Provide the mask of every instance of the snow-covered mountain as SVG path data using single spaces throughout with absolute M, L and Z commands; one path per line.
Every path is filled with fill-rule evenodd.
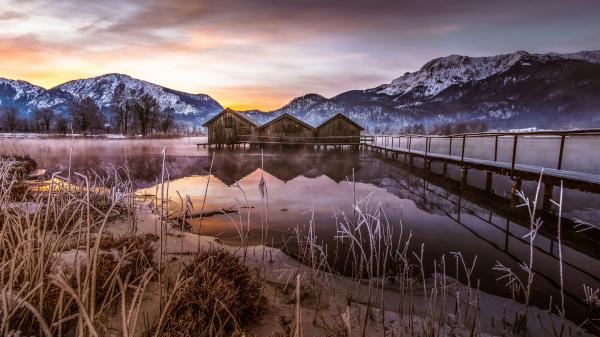
M 600 126 L 600 51 L 586 51 L 568 54 L 535 54 L 518 51 L 511 54 L 482 57 L 452 55 L 431 60 L 414 72 L 408 72 L 389 83 L 365 90 L 351 90 L 330 98 L 315 94 L 307 94 L 293 99 L 283 107 L 269 112 L 254 110 L 245 113 L 260 124 L 285 112 L 294 115 L 315 126 L 340 111 L 363 125 L 377 130 L 398 129 L 411 124 L 434 124 L 474 120 L 480 121 L 494 128 L 551 127 L 556 128 Z M 110 113 L 110 104 L 116 87 L 122 84 L 128 97 L 148 93 L 155 97 L 162 109 L 173 108 L 178 118 L 198 126 L 221 110 L 221 105 L 207 95 L 185 93 L 120 74 L 109 74 L 92 78 L 71 81 L 47 90 L 23 81 L 0 79 L 0 106 L 13 106 L 26 116 L 38 108 L 49 107 L 66 115 L 70 102 L 81 97 L 92 97 L 106 114 Z
M 25 81 L 0 78 L 0 106 L 13 106 L 20 110 L 28 110 L 31 103 L 35 98 L 46 92 L 47 91 L 43 88 L 32 84 Z
M 205 116 L 220 111 L 222 106 L 209 96 L 204 94 L 191 94 L 170 89 L 152 83 L 137 79 L 121 74 L 109 74 L 92 78 L 70 81 L 49 90 L 67 93 L 74 97 L 91 97 L 102 109 L 110 109 L 111 101 L 116 87 L 120 84 L 125 85 L 125 91 L 129 97 L 135 97 L 145 93 L 149 94 L 155 98 L 162 109 L 169 108 L 173 108 L 178 115 L 193 116 Z
M 66 113 L 68 109 L 69 104 L 75 100 L 90 96 L 107 116 L 111 111 L 111 103 L 117 85 L 124 85 L 126 97 L 137 97 L 145 93 L 149 94 L 156 99 L 161 109 L 172 108 L 180 119 L 196 119 L 203 120 L 219 112 L 223 108 L 220 104 L 209 96 L 204 94 L 192 94 L 174 90 L 121 74 L 108 74 L 96 77 L 70 81 L 47 90 L 23 81 L 0 79 L 0 106 L 15 106 L 23 115 L 29 115 L 33 110 L 41 108 L 51 108 L 59 112 Z
M 383 130 L 413 124 L 432 124 L 471 120 L 479 120 L 494 128 L 507 128 L 531 126 L 560 128 L 565 127 L 600 125 L 600 55 L 600 51 L 588 51 L 569 54 L 531 54 L 521 50 L 514 53 L 487 57 L 474 57 L 455 55 L 435 59 L 428 62 L 418 71 L 406 73 L 388 84 L 365 90 L 352 90 L 330 98 L 312 94 L 295 98 L 282 108 L 266 113 L 251 113 L 265 120 L 286 112 L 314 124 L 341 111 L 363 125 Z
M 371 90 L 390 95 L 410 95 L 415 98 L 431 97 L 438 94 L 449 86 L 484 79 L 507 70 L 519 62 L 547 62 L 566 59 L 581 60 L 594 63 L 600 63 L 600 51 L 593 51 L 568 54 L 531 54 L 524 51 L 518 51 L 513 53 L 486 57 L 473 57 L 458 55 L 452 55 L 434 59 L 428 62 L 419 70 L 415 72 L 409 72 L 387 84 Z

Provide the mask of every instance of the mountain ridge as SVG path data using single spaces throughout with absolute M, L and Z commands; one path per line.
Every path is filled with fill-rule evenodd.
M 111 110 L 111 102 L 116 86 L 121 84 L 125 86 L 125 91 L 128 98 L 138 97 L 143 93 L 148 93 L 156 99 L 161 109 L 173 108 L 177 116 L 182 119 L 192 119 L 196 118 L 201 120 L 220 111 L 223 107 L 208 95 L 204 94 L 193 94 L 164 87 L 151 82 L 135 78 L 125 74 L 111 73 L 88 78 L 71 80 L 47 89 L 35 85 L 25 81 L 0 78 L 0 105 L 6 106 L 12 103 L 23 115 L 28 116 L 33 110 L 43 108 L 50 108 L 66 115 L 70 103 L 84 97 L 91 97 L 107 116 Z M 26 100 L 22 100 L 23 93 L 34 93 Z M 6 92 L 14 94 L 12 98 Z M 12 89 L 5 87 L 12 85 Z
M 589 123 L 600 125 L 600 97 L 595 93 L 600 92 L 600 50 L 562 54 L 556 53 L 538 54 L 521 51 L 491 56 L 450 55 L 433 59 L 414 72 L 407 72 L 388 83 L 371 88 L 346 91 L 328 98 L 319 94 L 311 93 L 296 97 L 280 108 L 271 111 L 249 110 L 244 112 L 259 122 L 287 113 L 314 124 L 340 111 L 365 126 L 380 129 L 399 128 L 413 124 L 431 124 L 473 120 L 480 120 L 493 127 L 536 126 L 536 121 L 558 121 L 558 127 Z M 51 108 L 65 114 L 71 102 L 81 97 L 91 97 L 106 115 L 110 115 L 112 94 L 117 85 L 125 85 L 127 96 L 135 97 L 144 92 L 156 98 L 161 109 L 172 108 L 178 117 L 198 126 L 224 108 L 208 95 L 186 93 L 119 73 L 110 73 L 94 77 L 72 80 L 47 89 L 25 81 L 0 78 L 0 106 L 14 106 L 25 116 L 29 116 L 34 109 Z
M 412 124 L 434 124 L 473 120 L 485 121 L 491 127 L 509 128 L 528 127 L 576 127 L 590 123 L 600 126 L 600 97 L 593 92 L 600 92 L 597 72 L 600 68 L 600 50 L 564 54 L 553 53 L 545 54 L 534 54 L 522 51 L 494 56 L 476 57 L 453 55 L 433 59 L 414 72 L 408 72 L 389 83 L 368 89 L 347 91 L 316 103 L 311 100 L 303 100 L 304 96 L 296 97 L 281 108 L 265 113 L 274 116 L 288 111 L 292 101 L 295 109 L 293 115 L 308 121 L 330 117 L 339 111 L 366 125 L 383 131 L 391 125 L 397 129 Z M 526 93 L 534 91 L 537 84 L 531 78 L 519 77 L 518 83 L 505 76 L 506 83 L 497 83 L 494 79 L 515 70 L 526 73 L 529 66 L 553 74 L 545 79 L 545 93 L 537 89 L 538 99 L 530 98 Z M 515 92 L 504 91 L 508 96 L 503 97 L 493 94 L 505 85 L 519 86 L 524 92 L 522 96 L 528 96 L 526 100 L 516 99 Z M 562 100 L 553 100 L 553 106 L 544 103 L 553 93 L 554 86 L 562 88 Z M 584 65 L 589 71 L 580 73 L 577 79 L 570 74 Z M 575 97 L 583 103 L 574 105 Z M 571 87 L 564 83 L 567 79 L 572 83 Z M 546 124 L 535 123 L 542 118 Z M 461 90 L 470 89 L 458 96 Z M 480 90 L 478 95 L 473 94 L 475 90 Z M 514 77 L 518 74 L 510 73 Z

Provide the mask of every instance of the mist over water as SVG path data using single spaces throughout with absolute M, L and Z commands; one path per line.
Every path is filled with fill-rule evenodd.
M 449 262 L 451 252 L 461 252 L 469 262 L 477 255 L 477 262 L 473 277 L 481 280 L 481 290 L 504 296 L 510 296 L 508 289 L 495 279 L 501 275 L 491 270 L 497 261 L 516 270 L 519 262 L 527 259 L 528 245 L 522 238 L 528 231 L 528 222 L 521 212 L 512 210 L 508 202 L 511 183 L 508 177 L 494 175 L 494 197 L 481 192 L 485 185 L 485 173 L 471 170 L 467 189 L 461 191 L 455 182 L 460 176 L 459 168 L 449 166 L 448 177 L 428 177 L 416 162 L 413 167 L 401 162 L 387 160 L 366 152 L 282 151 L 226 151 L 216 151 L 204 211 L 233 208 L 236 204 L 247 204 L 253 232 L 250 239 L 259 243 L 261 197 L 258 185 L 262 176 L 267 184 L 268 202 L 262 210 L 268 213 L 268 243 L 282 246 L 297 226 L 305 226 L 312 217 L 315 221 L 318 238 L 331 247 L 335 246 L 336 219 L 353 214 L 352 206 L 356 199 L 372 207 L 381 206 L 398 236 L 401 223 L 405 234 L 412 232 L 411 249 L 418 250 L 424 243 L 427 272 L 431 274 L 434 261 L 439 261 L 443 254 Z M 162 169 L 162 149 L 167 148 L 166 167 L 170 178 L 169 193 L 174 206 L 178 201 L 177 191 L 182 196 L 189 195 L 196 210 L 202 204 L 213 152 L 195 148 L 200 138 L 160 140 L 131 140 L 77 139 L 73 142 L 72 171 L 84 173 L 93 171 L 99 174 L 111 174 L 114 167 L 127 167 L 136 186 L 143 192 L 153 194 Z M 600 282 L 600 247 L 584 233 L 568 232 L 564 249 L 568 313 L 575 317 L 585 309 L 579 299 L 583 296 L 582 284 L 597 286 Z M 547 309 L 549 296 L 559 299 L 557 249 L 553 224 L 546 222 L 535 244 L 535 305 Z M 71 138 L 39 139 L 0 140 L 3 151 L 25 152 L 51 173 L 68 169 Z M 577 218 L 597 223 L 600 197 L 594 194 L 571 190 L 565 190 L 565 211 L 567 220 Z M 207 217 L 195 229 L 203 234 L 217 236 L 226 242 L 236 243 L 237 235 L 235 224 L 238 214 Z M 598 170 L 594 157 L 571 164 L 584 165 L 591 171 Z M 536 182 L 524 182 L 523 188 L 530 197 L 535 192 Z M 533 153 L 541 157 L 542 148 L 553 144 L 531 146 Z M 575 145 L 570 145 L 569 156 L 585 158 L 584 153 L 577 155 Z M 441 172 L 441 168 L 434 165 L 431 170 Z

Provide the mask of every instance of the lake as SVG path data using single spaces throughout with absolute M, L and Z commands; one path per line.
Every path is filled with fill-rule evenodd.
M 214 152 L 196 148 L 199 138 L 136 140 L 112 139 L 75 139 L 72 146 L 72 171 L 84 173 L 94 171 L 100 174 L 110 174 L 113 167 L 127 167 L 137 188 L 151 194 L 155 191 L 154 185 L 160 180 L 162 161 L 161 151 L 166 148 L 166 166 L 170 180 L 169 193 L 174 203 L 182 196 L 189 195 L 195 209 L 199 209 L 207 192 L 205 211 L 228 209 L 240 204 L 249 207 L 252 242 L 260 242 L 260 226 L 268 226 L 267 243 L 282 246 L 298 226 L 305 226 L 313 218 L 319 239 L 333 248 L 336 233 L 335 216 L 353 216 L 352 204 L 357 200 L 380 206 L 398 234 L 401 223 L 405 233 L 412 232 L 411 249 L 419 250 L 422 242 L 425 248 L 426 272 L 432 272 L 433 260 L 439 261 L 443 253 L 450 262 L 450 252 L 461 252 L 468 262 L 478 256 L 473 278 L 481 280 L 481 290 L 506 297 L 511 295 L 492 268 L 497 260 L 518 271 L 518 263 L 528 258 L 528 246 L 522 237 L 528 232 L 528 222 L 522 211 L 509 206 L 511 179 L 501 176 L 494 176 L 494 194 L 485 194 L 485 172 L 470 172 L 469 187 L 461 189 L 457 181 L 460 169 L 450 166 L 448 177 L 423 172 L 419 166 L 412 167 L 402 161 L 392 161 L 367 152 L 333 151 L 292 151 L 221 150 Z M 581 301 L 584 284 L 597 288 L 600 284 L 600 250 L 596 233 L 567 230 L 563 250 L 565 265 L 565 285 L 569 317 L 576 319 L 586 310 Z M 555 238 L 555 218 L 548 215 L 535 244 L 535 264 L 534 303 L 547 309 L 549 296 L 559 299 L 557 246 Z M 5 153 L 27 153 L 50 172 L 68 171 L 71 138 L 51 139 L 1 139 L 0 146 Z M 575 218 L 593 222 L 599 220 L 600 197 L 594 194 L 571 190 L 565 190 L 565 223 L 570 224 Z M 239 223 L 237 215 L 209 216 L 196 225 L 195 231 L 235 244 L 239 240 L 236 228 Z M 525 182 L 522 187 L 533 198 L 536 182 Z M 259 186 L 262 177 L 265 181 L 268 200 L 261 198 Z M 261 212 L 269 218 L 267 223 L 261 223 Z M 210 179 L 208 174 L 213 153 L 214 157 Z M 464 282 L 464 274 L 458 277 Z

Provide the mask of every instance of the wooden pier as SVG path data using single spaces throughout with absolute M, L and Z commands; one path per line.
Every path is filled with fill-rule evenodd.
M 475 133 L 444 136 L 428 135 L 391 135 L 375 136 L 374 142 L 360 145 L 364 149 L 379 153 L 391 159 L 398 159 L 402 156 L 412 162 L 414 157 L 422 160 L 424 170 L 431 170 L 431 164 L 437 162 L 442 164 L 443 174 L 447 173 L 447 165 L 454 165 L 462 168 L 461 183 L 466 184 L 469 170 L 474 169 L 487 172 L 486 186 L 491 188 L 492 184 L 493 174 L 507 175 L 513 179 L 513 191 L 519 191 L 523 180 L 538 180 L 541 174 L 544 185 L 544 197 L 547 202 L 552 195 L 554 186 L 560 186 L 562 181 L 564 188 L 600 193 L 600 172 L 591 173 L 564 169 L 565 144 L 569 138 L 582 137 L 600 139 L 600 129 L 586 129 L 584 130 L 524 132 L 488 133 Z M 519 163 L 518 155 L 520 139 L 531 138 L 536 138 L 555 139 L 557 144 L 554 153 L 542 153 L 543 157 L 557 157 L 555 166 L 541 165 L 534 165 Z M 493 148 L 488 153 L 489 159 L 470 156 L 466 150 L 466 144 L 470 142 L 477 144 L 484 137 L 493 140 Z M 510 157 L 503 161 L 499 157 L 499 144 L 501 139 L 510 146 Z M 437 151 L 432 151 L 432 142 L 437 142 Z M 415 140 L 420 140 L 420 148 L 415 149 Z M 444 154 L 440 150 L 444 147 L 439 145 L 445 145 Z
M 242 135 L 244 136 L 238 136 L 236 141 L 228 144 L 198 143 L 196 148 L 227 148 L 231 149 L 240 148 L 255 148 L 274 147 L 278 148 L 293 147 L 313 148 L 317 150 L 342 149 L 347 149 L 358 150 L 362 144 L 372 144 L 375 140 L 375 136 L 338 136 L 316 137 L 294 137 L 296 136 L 284 137 L 256 136 Z
M 487 172 L 486 187 L 491 190 L 494 174 L 509 176 L 513 181 L 513 192 L 519 191 L 523 181 L 536 181 L 542 176 L 544 201 L 548 202 L 552 195 L 554 187 L 563 184 L 564 188 L 600 193 L 600 172 L 586 172 L 565 169 L 564 160 L 568 139 L 584 137 L 588 139 L 596 138 L 600 147 L 600 129 L 586 129 L 584 130 L 524 132 L 474 133 L 444 136 L 432 135 L 391 135 L 324 137 L 279 137 L 239 136 L 236 141 L 230 144 L 197 144 L 198 148 L 202 147 L 215 148 L 255 148 L 272 147 L 279 148 L 292 147 L 319 150 L 335 150 L 372 151 L 393 160 L 406 160 L 412 165 L 417 158 L 425 171 L 430 171 L 433 163 L 441 163 L 443 174 L 447 174 L 448 164 L 461 168 L 461 183 L 466 185 L 470 169 L 478 170 Z M 553 139 L 557 147 L 552 149 L 553 153 L 542 153 L 543 156 L 557 158 L 554 166 L 521 163 L 519 159 L 519 145 L 523 140 L 536 138 Z M 494 145 L 486 153 L 488 157 L 470 155 L 466 144 L 478 146 L 485 137 Z M 510 156 L 500 156 L 500 147 L 510 150 Z

